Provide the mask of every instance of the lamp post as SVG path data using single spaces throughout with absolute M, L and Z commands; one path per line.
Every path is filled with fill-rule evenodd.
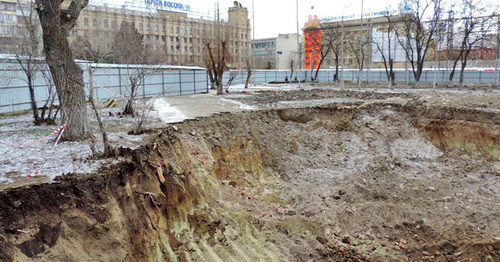
M 350 6 L 344 6 L 343 11 L 342 9 L 341 24 L 341 88 L 344 88 L 345 83 L 344 80 L 344 12 L 345 8 L 347 8 Z
M 362 80 L 362 69 L 361 64 L 364 62 L 362 61 L 364 57 L 361 56 L 362 52 L 362 38 L 363 20 L 363 0 L 361 0 L 361 8 L 360 27 L 360 36 L 359 43 L 360 47 L 359 49 L 359 53 L 358 58 L 359 56 L 358 64 L 359 62 L 358 68 L 359 66 L 358 77 L 358 88 L 361 88 Z
M 251 48 L 251 52 L 253 60 L 253 83 L 255 87 L 256 85 L 255 81 L 256 67 L 256 59 L 254 49 L 255 51 L 255 19 L 254 4 L 254 0 L 252 0 L 252 32 L 253 36 L 252 36 L 254 44 L 253 42 L 251 45 L 251 47 L 253 47 L 254 50 Z
M 301 68 L 301 54 L 302 56 L 300 42 L 299 25 L 299 16 L 298 0 L 296 0 L 296 11 L 297 29 L 297 40 L 298 58 L 298 64 L 297 79 L 299 79 L 299 76 Z M 299 82 L 300 83 L 300 79 Z M 300 88 L 300 84 L 299 85 Z

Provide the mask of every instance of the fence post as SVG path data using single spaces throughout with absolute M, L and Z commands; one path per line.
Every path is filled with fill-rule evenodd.
M 119 83 L 119 94 L 122 95 L 122 91 L 121 80 L 121 70 L 122 69 L 118 68 Z
M 164 70 L 160 71 L 162 72 L 162 96 L 165 96 L 165 85 L 164 74 Z
M 145 87 L 145 80 L 146 82 L 145 75 L 142 81 L 143 91 L 143 98 L 144 100 L 146 96 Z
M 181 71 L 180 69 L 178 70 L 179 76 L 179 90 L 181 96 L 182 94 L 182 80 Z
M 196 94 L 196 72 L 197 71 L 193 70 L 193 82 L 194 94 Z

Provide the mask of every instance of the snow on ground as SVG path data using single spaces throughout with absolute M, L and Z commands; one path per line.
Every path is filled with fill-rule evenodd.
M 171 106 L 168 102 L 163 99 L 157 99 L 154 103 L 154 107 L 157 112 L 160 112 L 160 118 L 164 121 L 162 122 L 169 123 L 180 122 L 188 118 L 188 117 L 175 107 Z
M 254 110 L 259 108 L 249 105 L 245 104 L 239 101 L 229 99 L 221 98 L 222 101 L 227 102 L 233 103 L 238 105 L 240 109 L 249 110 Z
M 57 176 L 67 173 L 90 173 L 96 171 L 102 163 L 112 163 L 118 160 L 110 159 L 90 159 L 92 154 L 88 141 L 68 142 L 62 142 L 53 150 L 55 135 L 31 147 L 14 147 L 8 144 L 17 144 L 26 145 L 50 134 L 58 126 L 50 125 L 33 126 L 31 113 L 28 112 L 20 115 L 10 116 L 0 116 L 0 189 L 4 188 L 7 182 L 9 187 L 51 181 Z M 135 103 L 137 117 L 123 116 L 119 114 L 122 110 L 120 106 L 112 109 L 102 108 L 100 112 L 111 145 L 115 147 L 124 147 L 137 148 L 147 135 L 129 135 L 128 131 L 133 130 L 139 122 L 143 112 L 145 112 L 144 128 L 160 128 L 166 125 L 161 121 L 159 113 L 152 109 L 152 100 L 140 100 Z M 90 123 L 91 129 L 97 141 L 97 149 L 102 151 L 102 136 L 97 127 L 97 123 L 94 112 L 89 109 Z M 39 174 L 30 178 L 35 172 Z

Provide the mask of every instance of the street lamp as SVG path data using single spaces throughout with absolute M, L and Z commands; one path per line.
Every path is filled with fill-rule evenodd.
M 359 67 L 358 74 L 358 88 L 361 88 L 362 80 L 362 69 L 361 64 L 363 63 L 362 59 L 364 59 L 365 58 L 361 55 L 362 53 L 362 47 L 363 49 L 362 42 L 362 38 L 363 20 L 363 0 L 361 0 L 361 8 L 360 27 L 360 36 L 359 43 L 360 47 L 359 52 L 358 58 L 359 56 L 358 63 L 359 63 L 358 66 Z
M 341 63 L 341 88 L 344 88 L 345 83 L 344 80 L 344 10 L 350 6 L 346 5 L 342 10 L 341 23 Z
M 296 0 L 296 11 L 297 29 L 297 40 L 298 58 L 298 66 L 297 77 L 299 78 L 301 67 L 301 54 L 302 56 L 300 42 L 299 25 L 299 18 L 298 0 Z M 300 83 L 300 81 L 298 82 Z M 300 84 L 299 85 L 300 88 Z
M 253 82 L 254 86 L 256 86 L 255 79 L 256 70 L 256 66 L 255 45 L 255 23 L 254 0 L 252 0 L 252 31 L 253 37 L 252 35 L 253 41 L 252 45 L 251 43 L 251 47 L 253 46 L 253 50 L 251 49 L 251 53 L 253 60 Z

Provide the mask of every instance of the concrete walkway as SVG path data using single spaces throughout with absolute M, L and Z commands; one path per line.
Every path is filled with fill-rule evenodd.
M 209 94 L 197 94 L 195 95 L 179 96 L 159 98 L 155 103 L 155 108 L 166 123 L 171 123 L 180 122 L 186 119 L 193 119 L 199 117 L 210 116 L 217 113 L 226 112 L 237 112 L 247 110 L 256 110 L 257 108 L 243 104 L 243 103 L 220 96 Z

